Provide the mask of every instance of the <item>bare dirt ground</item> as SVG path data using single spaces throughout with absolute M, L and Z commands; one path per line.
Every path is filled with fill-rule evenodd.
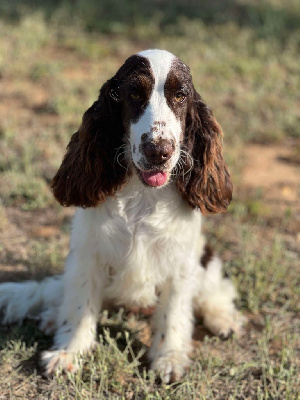
M 291 140 L 284 144 L 278 145 L 267 145 L 269 146 L 250 145 L 245 148 L 244 153 L 246 160 L 246 165 L 242 172 L 241 182 L 241 186 L 240 190 L 251 195 L 258 190 L 262 192 L 260 194 L 262 203 L 265 205 L 265 212 L 268 219 L 280 228 L 280 221 L 287 213 L 291 213 L 292 217 L 289 224 L 286 229 L 286 233 L 291 235 L 290 239 L 295 242 L 295 246 L 300 246 L 300 157 L 299 149 L 300 143 L 295 140 Z

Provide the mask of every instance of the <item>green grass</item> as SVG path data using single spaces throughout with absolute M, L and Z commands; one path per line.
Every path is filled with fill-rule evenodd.
M 0 248 L 1 278 L 18 280 L 25 276 L 36 277 L 61 271 L 68 248 L 71 210 L 63 210 L 55 203 L 48 184 L 60 163 L 70 136 L 80 125 L 82 115 L 98 96 L 99 89 L 129 55 L 146 48 L 164 48 L 176 54 L 190 66 L 195 85 L 205 100 L 213 109 L 225 132 L 225 153 L 235 184 L 234 200 L 227 214 L 209 218 L 205 226 L 209 240 L 225 261 L 225 269 L 239 289 L 238 306 L 249 319 L 245 334 L 241 339 L 233 338 L 226 342 L 207 336 L 202 340 L 195 340 L 192 366 L 180 384 L 163 385 L 149 369 L 140 332 L 149 324 L 142 316 L 128 316 L 124 313 L 104 315 L 99 326 L 99 343 L 94 352 L 84 357 L 78 375 L 58 376 L 49 381 L 42 378 L 38 363 L 40 352 L 50 346 L 51 338 L 43 336 L 34 322 L 26 322 L 24 326 L 0 327 L 1 395 L 9 399 L 25 398 L 78 399 L 232 399 L 296 400 L 300 390 L 298 377 L 299 359 L 298 315 L 299 281 L 299 236 L 297 225 L 297 201 L 281 202 L 280 187 L 271 188 L 276 194 L 274 202 L 267 201 L 269 189 L 257 188 L 244 192 L 243 171 L 248 146 L 253 143 L 285 147 L 289 143 L 293 143 L 293 152 L 288 161 L 291 165 L 299 165 L 300 111 L 299 103 L 300 81 L 300 6 L 298 1 L 257 0 L 189 1 L 143 1 L 92 0 L 56 1 L 11 0 L 0 3 Z M 196 331 L 203 330 L 199 321 Z
M 134 336 L 126 330 L 126 325 L 122 327 L 122 333 L 112 337 L 107 328 L 99 338 L 99 342 L 93 353 L 82 358 L 79 370 L 76 374 L 59 375 L 47 385 L 53 392 L 53 398 L 64 399 L 70 398 L 79 399 L 102 399 L 107 398 L 118 399 L 129 398 L 166 399 L 237 399 L 241 398 L 254 399 L 297 399 L 299 384 L 295 348 L 300 342 L 295 333 L 278 336 L 272 332 L 274 327 L 269 323 L 262 337 L 258 339 L 249 338 L 248 348 L 243 347 L 234 339 L 226 343 L 214 338 L 204 340 L 200 350 L 193 356 L 194 362 L 181 384 L 166 385 L 158 383 L 153 372 L 141 367 L 141 358 L 145 350 L 135 344 Z M 47 344 L 46 338 L 41 335 L 30 325 L 21 330 L 15 330 L 12 335 L 16 337 L 22 332 L 27 336 L 28 344 L 18 339 L 8 341 L 2 353 L 1 362 L 5 372 L 0 379 L 1 390 L 6 394 L 11 389 L 12 398 L 17 398 L 21 388 L 29 394 L 37 384 L 47 394 L 45 381 L 41 383 L 38 374 L 32 367 L 37 360 L 37 344 L 30 341 L 29 334 L 33 335 L 43 349 Z M 273 349 L 278 350 L 275 357 Z
M 11 205 L 19 207 L 23 210 L 33 210 L 37 208 L 43 208 L 47 207 L 53 203 L 53 199 L 48 186 L 43 179 L 26 174 L 10 172 L 7 172 L 1 175 L 1 182 L 3 186 L 2 193 L 3 204 L 10 207 Z

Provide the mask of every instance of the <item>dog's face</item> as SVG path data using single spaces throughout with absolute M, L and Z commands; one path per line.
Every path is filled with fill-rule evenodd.
M 188 100 L 192 90 L 192 82 L 188 67 L 175 56 L 166 51 L 148 50 L 131 57 L 130 61 L 131 71 L 126 73 L 126 79 L 121 79 L 121 84 L 118 89 L 118 96 L 122 102 L 125 119 L 125 128 L 129 137 L 130 157 L 143 183 L 157 187 L 165 185 L 169 180 L 172 172 L 179 160 L 181 151 L 180 146 L 184 134 Z
M 194 88 L 189 68 L 175 56 L 165 50 L 148 50 L 129 57 L 112 78 L 102 86 L 98 99 L 84 114 L 80 128 L 72 137 L 62 164 L 52 182 L 53 193 L 60 203 L 66 206 L 73 205 L 84 207 L 93 207 L 105 201 L 108 196 L 112 196 L 130 180 L 132 173 L 136 171 L 142 183 L 151 187 L 155 190 L 171 181 L 175 184 L 179 192 L 191 207 L 200 208 L 203 213 L 225 212 L 231 200 L 232 186 L 222 153 L 222 130 L 211 111 Z

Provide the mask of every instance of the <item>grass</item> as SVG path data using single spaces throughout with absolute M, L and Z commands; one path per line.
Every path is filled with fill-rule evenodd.
M 70 136 L 78 128 L 83 113 L 97 97 L 99 88 L 117 69 L 129 55 L 146 48 L 165 48 L 179 56 L 190 66 L 195 85 L 212 109 L 225 130 L 225 155 L 235 183 L 234 200 L 227 214 L 208 218 L 204 228 L 209 240 L 224 260 L 226 271 L 239 289 L 238 305 L 249 321 L 242 339 L 233 338 L 224 343 L 210 336 L 198 320 L 195 330 L 192 367 L 180 384 L 166 385 L 160 383 L 149 369 L 145 353 L 149 344 L 149 321 L 142 316 L 123 313 L 104 314 L 100 322 L 98 346 L 93 353 L 84 357 L 78 375 L 57 376 L 51 381 L 42 378 L 38 362 L 41 351 L 49 347 L 52 339 L 41 334 L 34 322 L 26 322 L 24 326 L 0 327 L 1 396 L 5 398 L 68 399 L 281 399 L 296 400 L 299 392 L 299 269 L 298 265 L 299 255 L 299 184 L 279 182 L 274 186 L 250 186 L 244 182 L 244 170 L 252 160 L 247 160 L 247 147 L 257 143 L 262 153 L 267 145 L 278 149 L 277 160 L 290 165 L 291 173 L 299 166 L 300 115 L 299 111 L 300 73 L 299 53 L 300 41 L 300 9 L 298 0 L 290 0 L 283 3 L 278 0 L 230 0 L 203 2 L 199 8 L 199 1 L 124 1 L 121 7 L 119 1 L 53 1 L 13 0 L 0 3 L 0 276 L 2 280 L 17 280 L 61 271 L 68 247 L 72 210 L 60 208 L 54 201 L 49 188 L 49 183 L 61 160 Z M 281 155 L 281 149 L 291 149 L 288 157 Z M 272 166 L 261 164 L 261 169 L 268 169 L 272 177 Z
M 264 333 L 260 338 L 248 337 L 248 347 L 243 346 L 235 339 L 225 343 L 215 338 L 205 339 L 201 347 L 193 356 L 194 363 L 181 384 L 158 384 L 153 372 L 140 367 L 144 349 L 137 350 L 135 336 L 127 331 L 125 323 L 117 329 L 122 329 L 122 333 L 112 337 L 107 328 L 99 338 L 99 342 L 93 354 L 83 358 L 78 373 L 74 375 L 59 375 L 48 383 L 40 380 L 39 374 L 33 369 L 37 359 L 36 355 L 38 350 L 36 342 L 28 344 L 16 338 L 25 331 L 25 335 L 34 334 L 35 340 L 39 340 L 39 347 L 44 349 L 47 344 L 46 339 L 30 326 L 14 331 L 13 335 L 16 339 L 7 342 L 2 353 L 2 366 L 5 372 L 0 379 L 1 388 L 5 395 L 10 388 L 13 398 L 24 395 L 24 389 L 28 394 L 37 386 L 43 389 L 44 394 L 50 389 L 54 398 L 62 399 L 71 398 L 77 399 L 130 398 L 165 399 L 225 399 L 253 398 L 262 399 L 296 399 L 299 387 L 297 367 L 294 351 L 299 341 L 295 333 L 273 333 L 279 321 L 271 324 L 268 320 Z M 114 321 L 109 321 L 113 325 Z

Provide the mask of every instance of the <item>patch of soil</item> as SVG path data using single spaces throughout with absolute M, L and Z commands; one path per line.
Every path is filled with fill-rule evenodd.
M 74 211 L 72 208 L 63 210 L 61 213 L 56 209 L 50 208 L 45 210 L 23 211 L 14 207 L 6 207 L 6 215 L 7 221 L 0 231 L 0 241 L 1 245 L 0 260 L 0 281 L 12 281 L 32 278 L 32 273 L 29 268 L 30 263 L 29 256 L 29 245 L 31 240 L 59 240 L 65 235 L 61 230 L 62 225 L 69 221 Z
M 244 154 L 246 161 L 242 174 L 241 183 L 237 193 L 246 203 L 251 199 L 257 199 L 264 208 L 262 214 L 267 220 L 269 225 L 278 228 L 278 229 L 291 235 L 296 242 L 300 243 L 300 150 L 300 140 L 295 140 L 279 145 L 270 145 L 266 146 L 256 145 L 250 145 L 245 149 Z M 282 225 L 283 220 L 287 220 L 286 226 Z
M 300 182 L 299 170 L 300 162 L 300 154 L 299 157 L 299 164 L 297 167 L 297 161 L 293 161 L 295 156 L 293 151 L 294 145 L 290 145 L 283 146 L 273 145 L 264 146 L 258 145 L 249 145 L 245 151 L 245 155 L 247 159 L 246 166 L 243 171 L 243 184 L 252 187 L 260 187 L 272 191 L 276 188 L 291 187 L 290 191 L 286 190 L 282 190 L 276 195 L 286 200 L 298 200 L 297 192 Z

